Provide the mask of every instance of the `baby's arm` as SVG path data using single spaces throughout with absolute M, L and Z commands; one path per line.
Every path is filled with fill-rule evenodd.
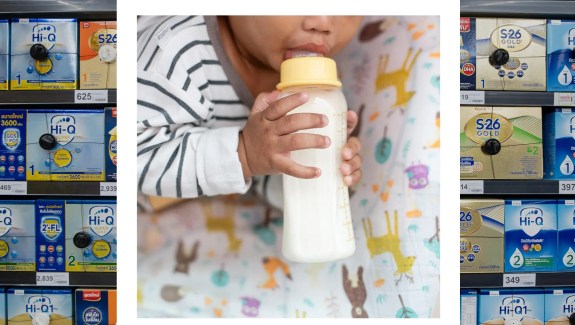
M 176 197 L 196 197 L 204 195 L 212 195 L 236 193 L 246 193 L 251 182 L 244 179 L 241 165 L 237 152 L 239 127 L 226 127 L 211 129 L 204 126 L 210 118 L 213 105 L 197 88 L 190 87 L 185 91 L 175 86 L 162 76 L 152 73 L 138 72 L 138 190 L 149 195 Z

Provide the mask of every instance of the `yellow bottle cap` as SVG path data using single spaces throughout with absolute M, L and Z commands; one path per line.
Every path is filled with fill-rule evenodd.
M 280 83 L 276 86 L 279 91 L 287 87 L 307 85 L 329 85 L 339 87 L 342 85 L 337 76 L 337 69 L 335 61 L 333 59 L 324 57 L 299 57 L 286 60 L 281 64 L 281 78 Z

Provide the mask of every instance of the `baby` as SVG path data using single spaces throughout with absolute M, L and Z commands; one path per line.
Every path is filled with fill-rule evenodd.
M 315 166 L 302 166 L 290 159 L 290 151 L 312 148 L 327 148 L 331 139 L 319 135 L 294 132 L 326 126 L 328 122 L 325 115 L 306 113 L 287 115 L 290 111 L 306 102 L 309 97 L 303 92 L 280 99 L 275 87 L 279 80 L 280 65 L 284 60 L 300 55 L 312 55 L 332 56 L 344 47 L 353 37 L 360 25 L 361 17 L 335 16 L 253 16 L 205 17 L 199 16 L 151 17 L 143 16 L 138 20 L 138 190 L 147 195 L 185 198 L 247 192 L 254 178 L 258 181 L 258 190 L 275 206 L 281 208 L 281 177 L 268 175 L 285 174 L 301 178 L 316 178 L 322 173 Z M 340 168 L 347 186 L 355 185 L 361 177 L 360 141 L 355 137 L 349 137 L 343 149 L 343 162 Z M 356 113 L 348 110 L 348 137 L 358 122 Z

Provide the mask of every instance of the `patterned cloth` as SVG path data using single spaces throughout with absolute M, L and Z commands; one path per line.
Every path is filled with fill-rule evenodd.
M 337 58 L 339 72 L 350 108 L 358 112 L 360 117 L 359 136 L 362 142 L 363 177 L 350 198 L 357 249 L 352 257 L 336 262 L 313 264 L 292 263 L 284 259 L 281 253 L 282 231 L 281 213 L 267 208 L 252 197 L 230 196 L 188 201 L 157 214 L 140 214 L 138 218 L 139 244 L 138 300 L 140 317 L 358 317 L 419 318 L 436 316 L 439 294 L 439 17 L 366 17 L 357 37 Z

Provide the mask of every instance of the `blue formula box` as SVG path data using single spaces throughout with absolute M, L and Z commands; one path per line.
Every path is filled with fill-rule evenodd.
M 536 272 L 557 271 L 556 259 L 557 249 L 557 200 L 505 200 L 505 228 L 504 243 L 505 272 Z
M 6 295 L 5 290 L 4 288 L 0 288 L 0 325 L 6 325 Z
M 556 108 L 543 114 L 543 124 L 545 132 L 544 143 L 544 178 L 553 179 L 575 179 L 575 109 L 571 108 Z
M 2 136 L 0 150 L 0 180 L 5 180 L 26 181 L 26 176 L 25 170 L 26 162 L 26 110 L 4 109 L 0 111 L 0 131 Z
M 8 90 L 9 66 L 9 24 L 8 20 L 0 19 L 0 90 Z
M 45 90 L 76 89 L 77 81 L 78 50 L 77 35 L 77 19 L 13 18 L 11 22 L 11 43 L 10 90 Z
M 476 37 L 475 18 L 461 17 L 460 20 L 460 89 L 465 90 L 475 90 L 476 84 L 476 50 L 475 52 L 476 44 Z
M 558 264 L 557 270 L 562 272 L 569 271 L 575 271 L 575 200 L 558 200 L 557 208 L 558 230 L 557 264 Z
M 37 271 L 64 272 L 65 270 L 65 200 L 54 199 L 52 200 L 36 200 L 36 253 Z
M 544 289 L 532 288 L 534 289 L 503 289 L 499 290 L 481 289 L 479 295 L 479 315 L 478 324 L 542 324 L 544 317 L 545 308 L 544 304 L 545 300 Z
M 575 311 L 575 288 L 571 287 L 572 288 L 549 288 L 545 289 L 545 324 L 569 324 L 569 318 Z
M 106 182 L 117 182 L 117 133 L 116 129 L 117 121 L 117 111 L 116 107 L 109 107 L 105 109 L 105 143 L 107 144 L 106 159 Z
M 117 228 L 116 201 L 110 200 L 66 200 L 66 207 L 66 254 L 67 258 L 66 271 L 71 272 L 116 272 L 117 252 Z
M 547 91 L 575 91 L 575 58 L 574 54 L 575 44 L 575 20 L 548 20 L 547 23 Z
M 73 313 L 72 290 L 68 289 L 25 288 L 9 288 L 7 291 L 7 311 L 8 325 L 37 324 L 72 324 L 73 320 Z
M 477 290 L 467 289 L 460 289 L 460 325 L 477 325 L 478 301 L 478 294 Z
M 35 259 L 36 237 L 35 222 L 35 201 L 31 200 L 2 200 L 0 203 L 0 272 L 7 271 L 36 271 Z
M 26 176 L 28 181 L 105 181 L 104 164 L 104 153 L 105 147 L 104 140 L 104 110 L 99 108 L 94 110 L 28 110 L 27 131 L 27 161 Z

